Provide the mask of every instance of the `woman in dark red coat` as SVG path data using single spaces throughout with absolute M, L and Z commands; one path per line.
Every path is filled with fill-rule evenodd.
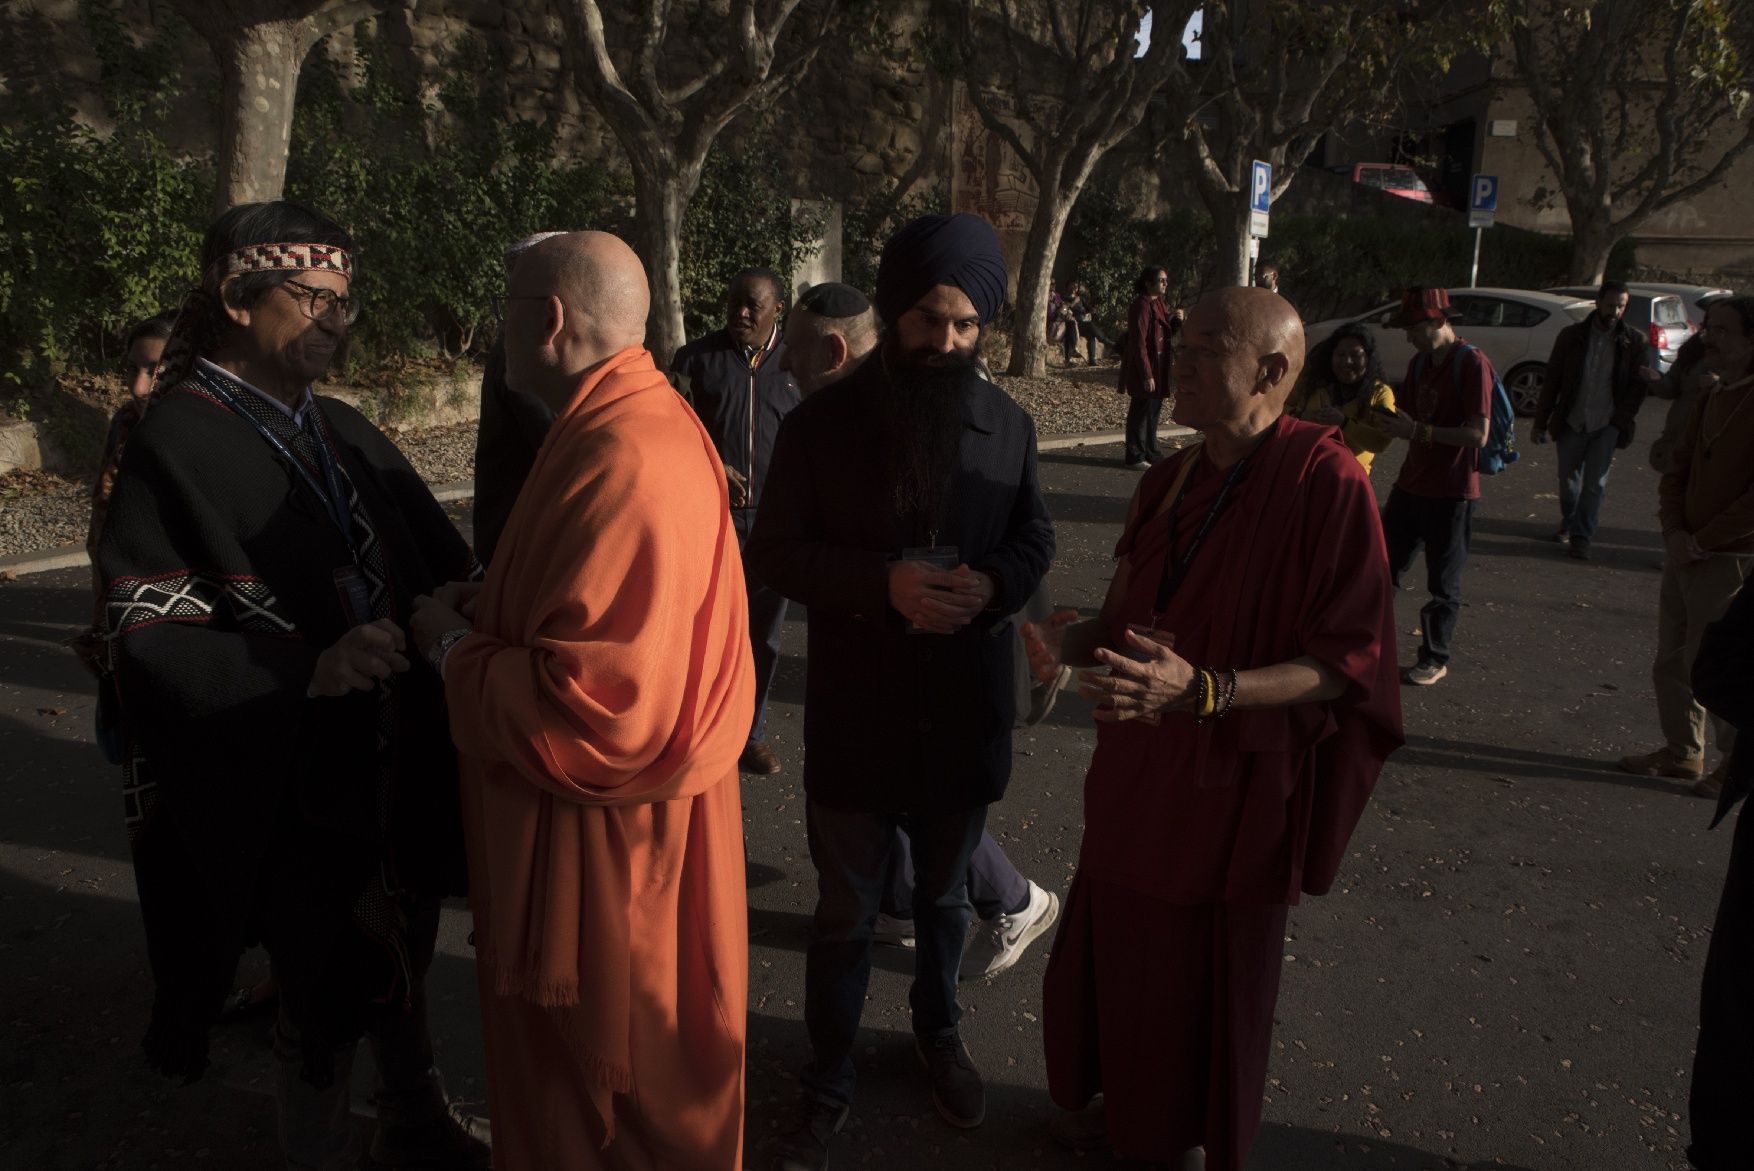
M 1119 389 L 1130 397 L 1126 426 L 1126 463 L 1129 468 L 1145 469 L 1161 457 L 1156 441 L 1163 400 L 1173 390 L 1171 340 L 1183 316 L 1182 309 L 1170 310 L 1163 299 L 1169 283 L 1166 269 L 1147 266 L 1136 281 L 1136 295 L 1129 310 L 1127 331 L 1122 345 Z

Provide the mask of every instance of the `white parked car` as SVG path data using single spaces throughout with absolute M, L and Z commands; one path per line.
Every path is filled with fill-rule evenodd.
M 1520 415 L 1533 415 L 1543 386 L 1547 361 L 1560 330 L 1590 316 L 1594 301 L 1519 289 L 1449 288 L 1451 302 L 1461 315 L 1455 322 L 1457 334 L 1483 350 L 1503 382 L 1515 408 Z M 1320 322 L 1306 327 L 1306 342 L 1311 347 L 1344 324 L 1355 322 L 1368 326 L 1374 336 L 1386 378 L 1398 389 L 1416 352 L 1403 331 L 1387 324 L 1401 311 L 1398 300 L 1355 317 Z
M 1673 294 L 1681 299 L 1687 315 L 1695 330 L 1703 324 L 1705 307 L 1709 301 L 1733 295 L 1735 290 L 1718 286 L 1709 286 L 1644 282 L 1628 282 L 1628 288 L 1632 293 L 1661 294 Z

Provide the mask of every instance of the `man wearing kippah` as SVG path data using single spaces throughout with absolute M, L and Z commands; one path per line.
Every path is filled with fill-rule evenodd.
M 883 249 L 874 304 L 884 325 L 879 351 L 849 376 L 808 397 L 781 427 L 747 558 L 754 573 L 809 611 L 805 778 L 807 832 L 820 888 L 806 966 L 805 1015 L 814 1057 L 804 1071 L 800 1118 L 772 1161 L 782 1171 L 825 1169 L 830 1142 L 848 1115 L 855 1079 L 851 1056 L 869 979 L 874 928 L 899 827 L 910 836 L 914 866 L 915 976 L 910 998 L 916 1043 L 939 1114 L 964 1129 L 984 1120 L 984 1087 L 958 1032 L 957 974 L 971 915 L 966 871 L 992 804 L 1009 781 L 1014 700 L 1011 619 L 1040 584 L 1053 555 L 1053 531 L 1039 492 L 1034 427 L 1028 415 L 975 370 L 982 334 L 1006 296 L 1006 270 L 995 232 L 982 218 L 965 215 L 921 217 L 901 229 Z

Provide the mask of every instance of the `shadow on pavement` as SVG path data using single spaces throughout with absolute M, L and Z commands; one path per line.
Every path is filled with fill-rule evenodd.
M 1553 520 L 1509 520 L 1490 517 L 1476 516 L 1473 525 L 1473 532 L 1523 538 L 1554 548 L 1551 538 L 1558 524 Z M 1662 552 L 1661 536 L 1653 531 L 1626 529 L 1603 526 L 1597 529 L 1596 542 Z
M 776 867 L 758 862 L 747 862 L 746 867 L 746 885 L 748 889 L 755 889 L 784 878 L 785 872 Z
M 1467 1161 L 1376 1138 L 1268 1123 L 1263 1126 L 1248 1163 L 1250 1171 L 1272 1168 L 1290 1171 L 1478 1171 L 1530 1171 L 1534 1169 L 1489 1158 Z
M 1581 564 L 1569 558 L 1562 547 L 1543 537 L 1538 541 L 1481 539 L 1477 534 L 1470 542 L 1470 555 L 1521 558 L 1565 564 L 1587 573 L 1593 567 L 1657 574 L 1661 572 L 1660 556 L 1643 549 L 1620 549 L 1603 547 L 1600 537 L 1590 548 L 1590 560 Z
M 1124 472 L 1123 454 L 1121 445 L 1117 443 L 1086 447 L 1055 450 L 1039 453 L 1038 460 L 1042 463 L 1103 468 Z M 1135 478 L 1140 473 L 1130 472 Z M 1127 491 L 1130 496 L 1132 490 L 1129 486 Z
M 783 949 L 803 953 L 807 949 L 812 919 L 810 914 L 753 907 L 748 910 L 749 938 L 752 949 L 762 947 Z M 874 944 L 872 951 L 872 968 L 911 977 L 914 971 L 914 950 L 888 944 Z
M 1527 778 L 1576 780 L 1663 793 L 1685 792 L 1680 783 L 1659 778 L 1640 777 L 1618 771 L 1613 760 L 1596 761 L 1585 758 L 1464 741 L 1409 734 L 1405 747 L 1395 753 L 1390 762 L 1400 766 L 1413 765 Z
M 1056 524 L 1082 523 L 1112 525 L 1117 536 L 1126 517 L 1128 501 L 1112 496 L 1087 495 L 1061 492 L 1048 492 L 1043 496 L 1051 519 Z
M 267 1022 L 259 1019 L 215 1027 L 211 1035 L 211 1066 L 201 1080 L 185 1084 L 153 1073 L 140 1053 L 152 992 L 138 904 L 112 882 L 109 890 L 84 884 L 82 866 L 57 883 L 38 882 L 10 870 L 0 870 L 0 1003 L 6 1007 L 0 1042 L 0 1167 L 50 1171 L 106 1171 L 140 1167 L 198 1167 L 255 1171 L 280 1166 Z M 441 952 L 426 977 L 438 1059 L 450 1093 L 475 1113 L 484 1097 L 474 961 Z M 364 1044 L 355 1063 L 354 1113 L 367 1128 L 373 1063 Z
M 106 762 L 90 739 L 91 704 L 67 707 L 63 715 L 14 716 L 0 712 L 0 779 L 7 784 L 9 801 L 4 821 L 0 823 L 0 842 L 101 857 L 121 862 L 129 862 L 124 826 L 121 769 Z M 81 738 L 70 738 L 68 732 L 76 732 Z
M 1039 1069 L 1040 1053 L 1032 1049 L 995 1068 L 996 1055 L 985 1045 L 975 1055 L 986 1076 L 987 1118 L 982 1128 L 958 1132 L 936 1117 L 910 1034 L 898 1029 L 861 1028 L 856 1044 L 857 1094 L 847 1125 L 830 1149 L 832 1165 L 862 1161 L 865 1165 L 946 1168 L 1141 1168 L 1149 1165 L 1103 1153 L 1076 1154 L 1057 1146 L 1049 1129 L 1056 1110 L 1043 1087 L 1002 1080 L 999 1072 L 1026 1059 Z M 1382 1139 L 1267 1122 L 1262 1128 L 1248 1164 L 1251 1171 L 1408 1171 L 1534 1171 L 1527 1167 L 1486 1158 L 1471 1162 Z M 797 1076 L 809 1052 L 801 1023 L 752 1012 L 749 1017 L 750 1083 L 744 1165 L 761 1168 L 794 1114 L 798 1091 Z

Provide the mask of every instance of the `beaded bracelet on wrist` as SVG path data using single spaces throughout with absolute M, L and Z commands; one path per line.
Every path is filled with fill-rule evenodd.
M 1234 667 L 1227 670 L 1227 679 L 1222 701 L 1216 712 L 1216 718 L 1223 718 L 1228 714 L 1234 704 L 1236 696 L 1238 683 L 1238 671 Z

